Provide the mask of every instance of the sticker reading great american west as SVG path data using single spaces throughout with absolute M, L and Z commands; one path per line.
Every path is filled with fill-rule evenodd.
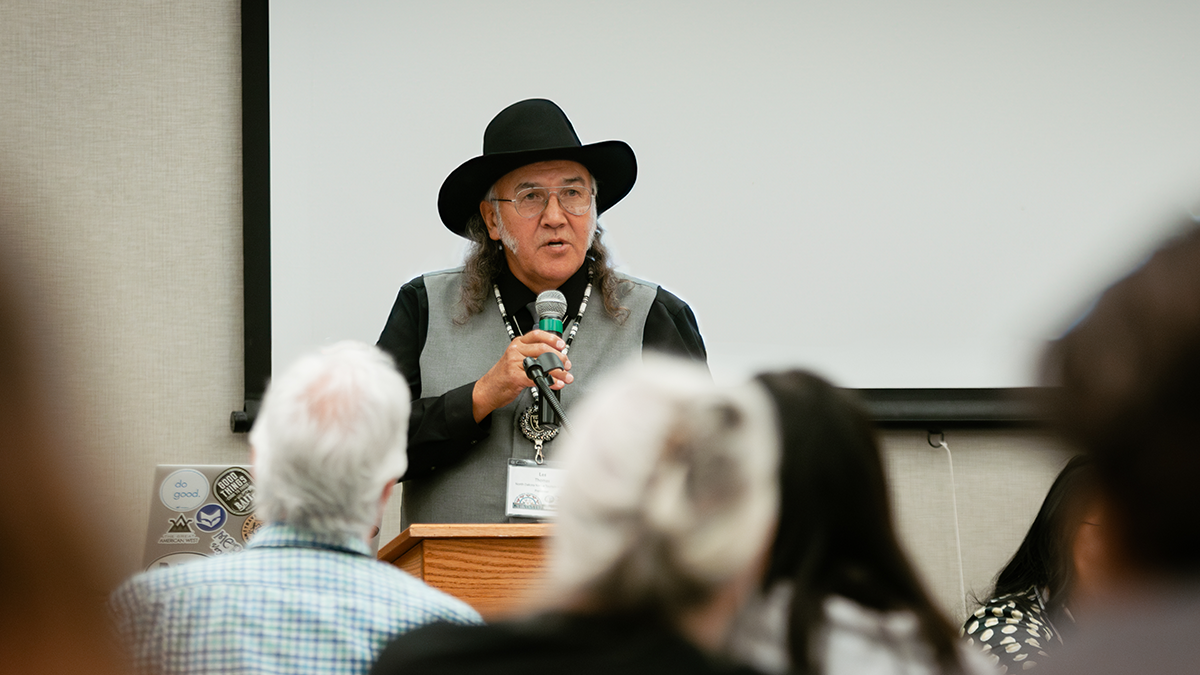
M 188 519 L 185 515 L 182 514 L 177 517 L 168 521 L 170 527 L 158 540 L 158 544 L 177 545 L 181 544 L 186 545 L 196 544 L 200 541 L 198 535 L 192 530 L 191 526 L 194 521 Z

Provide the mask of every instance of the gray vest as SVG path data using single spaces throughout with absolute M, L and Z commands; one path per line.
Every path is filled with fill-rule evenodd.
M 534 459 L 534 445 L 519 430 L 519 416 L 533 401 L 529 389 L 524 391 L 510 404 L 492 412 L 489 438 L 479 442 L 458 465 L 439 469 L 427 478 L 404 483 L 402 494 L 401 528 L 407 528 L 412 523 L 506 523 L 505 505 L 508 458 Z M 423 275 L 429 303 L 428 334 L 420 359 L 422 397 L 434 397 L 481 377 L 500 357 L 510 340 L 497 306 L 486 307 L 462 325 L 453 323 L 460 311 L 461 268 Z M 598 289 L 594 289 L 589 305 L 569 352 L 574 382 L 561 390 L 561 400 L 569 417 L 571 408 L 604 371 L 641 352 L 644 324 L 657 292 L 657 286 L 634 278 L 618 275 L 631 283 L 622 285 L 627 291 L 620 303 L 631 311 L 624 324 L 619 324 L 606 313 Z M 554 459 L 554 440 L 542 449 L 548 459 Z

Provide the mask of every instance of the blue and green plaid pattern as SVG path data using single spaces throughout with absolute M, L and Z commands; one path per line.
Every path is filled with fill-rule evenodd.
M 465 603 L 432 588 L 389 565 L 370 558 L 366 543 L 350 538 L 333 540 L 281 524 L 270 524 L 257 532 L 245 551 L 137 575 L 121 586 L 109 600 L 117 629 L 138 673 L 299 673 L 364 674 L 390 639 L 421 625 L 441 620 L 463 624 L 481 623 L 480 615 Z

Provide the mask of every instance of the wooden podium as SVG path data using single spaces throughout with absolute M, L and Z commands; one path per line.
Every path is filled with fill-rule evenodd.
M 545 539 L 551 532 L 550 524 L 413 524 L 379 551 L 378 558 L 394 565 L 431 585 L 470 604 L 486 619 L 499 618 L 541 599 Z

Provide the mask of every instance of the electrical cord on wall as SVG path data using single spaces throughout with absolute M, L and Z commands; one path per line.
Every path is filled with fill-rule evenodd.
M 956 484 L 952 454 L 943 433 L 939 431 L 930 431 L 927 440 L 931 446 L 945 449 L 949 466 L 956 548 L 960 587 L 960 598 L 962 605 L 963 617 L 967 617 L 967 601 L 965 587 L 965 578 L 957 503 Z M 941 438 L 935 443 L 934 438 L 935 434 Z

